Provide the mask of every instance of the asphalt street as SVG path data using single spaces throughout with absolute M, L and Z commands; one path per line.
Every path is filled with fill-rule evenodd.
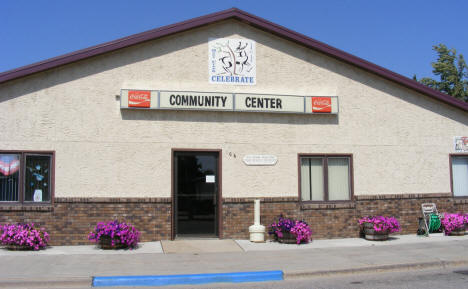
M 231 272 L 282 271 L 286 281 L 260 283 L 214 284 L 198 286 L 191 285 L 172 288 L 468 288 L 468 236 L 452 238 L 444 236 L 424 238 L 409 236 L 396 236 L 390 241 L 383 243 L 372 242 L 359 239 L 313 241 L 309 246 L 285 246 L 275 243 L 253 244 L 249 242 L 219 240 L 211 242 L 202 242 L 203 246 L 196 242 L 175 242 L 164 250 L 159 243 L 145 244 L 137 250 L 110 251 L 98 249 L 93 246 L 63 246 L 35 252 L 10 251 L 0 248 L 0 288 L 90 288 L 93 277 L 120 276 L 207 274 L 227 273 Z M 184 246 L 181 253 L 176 245 Z
M 239 288 L 252 289 L 357 289 L 451 289 L 457 289 L 468 288 L 468 266 L 462 267 L 449 267 L 442 269 L 411 270 L 380 273 L 366 274 L 335 275 L 331 277 L 322 277 L 295 279 L 273 282 L 243 283 L 222 283 L 199 285 L 165 286 L 159 287 L 101 287 L 104 288 L 115 289 L 132 288 L 149 289 L 153 288 L 166 289 L 235 289 Z M 46 286 L 37 286 L 30 284 L 26 286 L 17 286 L 11 287 L 17 289 L 32 288 L 49 288 Z M 69 286 L 65 285 L 59 288 L 77 289 L 88 289 L 94 287 L 88 286 Z
M 195 289 L 212 289 L 221 288 L 232 289 L 236 288 L 257 289 L 336 289 L 393 289 L 398 288 L 425 289 L 455 289 L 468 288 L 468 267 L 451 267 L 449 268 L 434 270 L 421 270 L 399 271 L 383 273 L 346 275 L 340 276 L 297 279 L 274 282 L 245 283 L 233 284 L 212 284 L 196 286 L 179 286 L 155 287 L 153 288 L 182 289 L 192 288 Z

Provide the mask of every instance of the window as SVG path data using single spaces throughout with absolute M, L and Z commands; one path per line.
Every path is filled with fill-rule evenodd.
M 345 201 L 351 199 L 352 191 L 351 168 L 352 160 L 350 155 L 299 155 L 300 165 L 300 193 L 302 201 Z
M 463 155 L 457 156 L 453 155 L 451 159 L 452 167 L 452 185 L 453 195 L 456 197 L 468 197 L 468 155 Z
M 53 184 L 51 183 L 53 171 L 53 153 L 13 152 L 0 152 L 0 202 L 15 203 L 50 203 L 52 198 L 52 192 Z

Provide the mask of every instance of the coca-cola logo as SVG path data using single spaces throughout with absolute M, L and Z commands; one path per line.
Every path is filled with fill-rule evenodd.
M 149 108 L 150 106 L 151 96 L 151 92 L 149 91 L 129 91 L 128 94 L 128 106 L 131 107 L 140 107 Z
M 312 97 L 312 112 L 327 113 L 331 113 L 332 110 L 331 97 Z

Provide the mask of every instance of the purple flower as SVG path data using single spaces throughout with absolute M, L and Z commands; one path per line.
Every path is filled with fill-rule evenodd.
M 365 223 L 368 223 L 373 224 L 373 227 L 376 232 L 386 232 L 389 234 L 394 233 L 400 231 L 401 228 L 399 223 L 397 219 L 393 217 L 377 216 L 370 216 L 359 219 L 359 224 L 362 225 Z
M 88 234 L 88 240 L 97 243 L 101 240 L 102 237 L 109 237 L 111 240 L 111 245 L 122 244 L 131 249 L 136 247 L 138 244 L 140 236 L 140 232 L 131 225 L 129 225 L 124 222 L 120 223 L 117 219 L 113 221 L 103 222 L 98 222 L 93 231 Z
M 464 229 L 466 224 L 468 223 L 467 215 L 462 213 L 456 214 L 444 213 L 444 217 L 442 218 L 441 223 L 444 229 L 445 235 L 449 235 L 452 231 Z
M 282 216 L 280 216 L 277 222 L 271 224 L 269 228 L 269 234 L 273 234 L 279 238 L 283 238 L 284 234 L 282 233 L 289 233 L 293 234 L 296 238 L 297 245 L 303 242 L 305 243 L 309 242 L 311 238 L 312 232 L 308 224 L 304 221 L 302 221 L 285 218 Z
M 49 235 L 43 227 L 39 229 L 34 227 L 34 223 L 29 224 L 21 223 L 15 224 L 6 224 L 0 228 L 0 240 L 1 244 L 6 245 L 18 245 L 27 246 L 34 250 L 38 250 L 46 247 L 49 240 Z

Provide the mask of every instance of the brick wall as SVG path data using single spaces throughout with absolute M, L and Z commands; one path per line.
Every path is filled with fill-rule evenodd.
M 248 227 L 253 224 L 254 215 L 253 208 L 253 199 L 245 198 L 225 198 L 223 201 L 223 238 L 248 239 L 249 237 Z M 297 202 L 297 198 L 261 198 L 261 222 L 263 225 L 272 223 L 275 218 L 280 214 L 282 214 L 293 217 L 297 216 L 299 207 Z
M 355 196 L 353 202 L 324 204 L 316 203 L 299 203 L 297 198 L 261 198 L 261 223 L 266 226 L 272 223 L 281 213 L 285 216 L 304 220 L 311 226 L 313 233 L 313 238 L 318 239 L 352 237 L 359 237 L 359 227 L 357 220 L 363 216 L 376 215 L 394 216 L 398 219 L 402 227 L 400 234 L 409 234 L 416 233 L 418 226 L 418 219 L 421 215 L 421 203 L 436 203 L 439 212 L 468 212 L 468 199 L 455 199 L 448 193 L 441 194 L 404 194 Z M 243 198 L 245 199 L 225 199 L 223 205 L 223 237 L 245 239 L 249 237 L 248 227 L 253 224 L 253 199 Z
M 151 241 L 165 239 L 169 239 L 171 230 L 171 204 L 169 198 L 154 199 L 150 198 L 121 199 L 115 198 L 56 198 L 53 207 L 41 206 L 27 206 L 19 207 L 15 206 L 7 207 L 0 207 L 0 223 L 33 222 L 45 228 L 51 235 L 50 245 L 70 245 L 91 244 L 87 239 L 88 233 L 93 229 L 97 222 L 117 219 L 125 221 L 135 226 L 141 233 L 141 241 Z
M 375 215 L 382 215 L 382 214 L 396 217 L 399 221 L 402 229 L 400 234 L 409 234 L 416 233 L 418 226 L 418 217 L 422 217 L 421 208 L 421 203 L 435 203 L 439 212 L 439 213 L 448 212 L 458 212 L 459 209 L 454 205 L 454 200 L 450 194 L 405 194 L 403 195 L 375 196 L 366 196 L 358 197 L 356 202 L 357 206 L 357 212 L 358 216 Z
M 97 222 L 116 219 L 124 220 L 132 224 L 142 233 L 141 241 L 153 241 L 171 238 L 171 198 L 131 198 L 127 199 L 111 198 L 57 198 L 52 206 L 0 206 L 0 223 L 33 222 L 47 229 L 51 236 L 51 245 L 70 245 L 89 244 L 87 236 Z M 312 203 L 299 203 L 296 197 L 280 198 L 261 198 L 261 223 L 266 226 L 275 221 L 281 213 L 285 216 L 304 220 L 311 225 L 314 239 L 353 237 L 359 237 L 359 228 L 357 221 L 360 217 L 370 215 L 380 215 L 395 216 L 400 222 L 403 234 L 411 234 L 416 232 L 421 211 L 420 207 L 422 203 L 435 202 L 440 212 L 468 212 L 468 199 L 453 199 L 450 194 L 397 194 L 389 195 L 355 196 L 353 202 L 328 204 Z M 223 224 L 222 233 L 223 238 L 249 239 L 248 227 L 253 224 L 253 198 L 224 198 L 223 204 L 222 220 Z

